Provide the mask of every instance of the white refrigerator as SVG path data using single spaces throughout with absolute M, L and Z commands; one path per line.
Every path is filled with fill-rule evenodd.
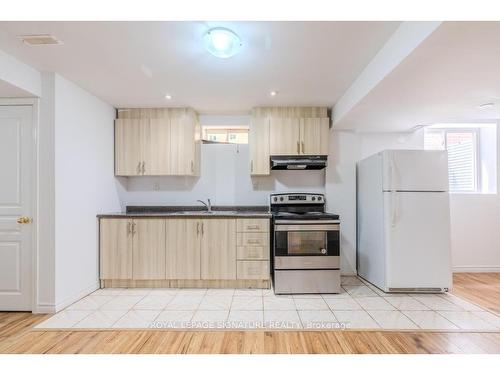
M 446 151 L 396 150 L 386 150 L 360 161 L 357 166 L 357 265 L 358 275 L 386 292 L 434 292 L 445 291 L 451 288 L 452 282 L 450 243 L 450 224 L 447 155 Z

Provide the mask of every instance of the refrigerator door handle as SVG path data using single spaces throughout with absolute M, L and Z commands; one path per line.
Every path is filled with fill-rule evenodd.
M 393 184 L 393 163 L 392 154 L 389 158 L 389 162 L 388 179 L 389 188 L 391 188 Z
M 391 215 L 391 226 L 394 227 L 396 226 L 397 217 L 398 209 L 398 197 L 396 192 L 392 190 L 391 195 L 391 208 L 392 206 Z
M 399 186 L 398 182 L 396 182 L 396 178 L 398 175 L 396 165 L 394 158 L 394 154 L 392 153 L 391 152 L 389 159 L 389 178 L 391 189 L 396 189 L 396 191 L 398 186 Z

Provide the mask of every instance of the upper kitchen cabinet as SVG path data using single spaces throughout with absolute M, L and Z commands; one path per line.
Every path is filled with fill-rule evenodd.
M 170 171 L 169 175 L 199 175 L 199 159 L 201 132 L 196 118 L 194 114 L 191 114 L 183 116 L 170 118 Z
M 118 113 L 118 118 L 115 122 L 115 175 L 120 176 L 146 176 L 179 175 L 194 176 L 199 175 L 201 132 L 196 113 L 192 109 L 178 108 L 159 108 L 157 109 L 121 109 Z
M 284 118 L 272 117 L 270 120 L 270 155 L 296 155 L 300 154 L 300 118 Z
M 142 163 L 144 159 L 143 151 L 144 153 L 144 129 L 150 121 L 148 120 L 132 119 L 117 119 L 115 122 L 115 175 L 125 176 L 142 175 Z
M 143 139 L 142 143 L 143 147 L 144 160 L 143 169 L 143 175 L 166 175 L 170 174 L 172 161 L 171 150 L 171 121 L 167 118 L 156 119 L 142 120 L 143 121 L 148 121 L 148 124 L 144 126 Z
M 249 132 L 250 165 L 250 169 L 251 175 L 259 176 L 260 175 L 270 175 L 270 150 L 269 146 L 270 126 L 268 117 L 252 117 L 252 121 Z
M 328 155 L 329 129 L 329 119 L 326 107 L 257 107 L 252 110 L 252 124 L 249 137 L 251 170 L 251 175 L 268 175 L 270 171 L 269 156 Z
M 329 118 L 304 118 L 300 120 L 300 154 L 307 155 L 328 155 L 329 137 Z

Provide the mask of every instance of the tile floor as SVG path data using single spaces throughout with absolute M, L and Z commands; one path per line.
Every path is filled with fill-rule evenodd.
M 270 290 L 206 289 L 100 289 L 39 324 L 36 329 L 104 329 L 123 328 L 140 329 L 144 328 L 183 329 L 323 329 L 452 330 L 500 331 L 500 317 L 476 305 L 449 294 L 387 294 L 358 278 L 342 277 L 342 294 L 277 296 Z

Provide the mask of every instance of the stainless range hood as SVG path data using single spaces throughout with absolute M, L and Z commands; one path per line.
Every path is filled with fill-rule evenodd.
M 324 169 L 327 165 L 327 156 L 271 156 L 271 170 L 317 170 Z

